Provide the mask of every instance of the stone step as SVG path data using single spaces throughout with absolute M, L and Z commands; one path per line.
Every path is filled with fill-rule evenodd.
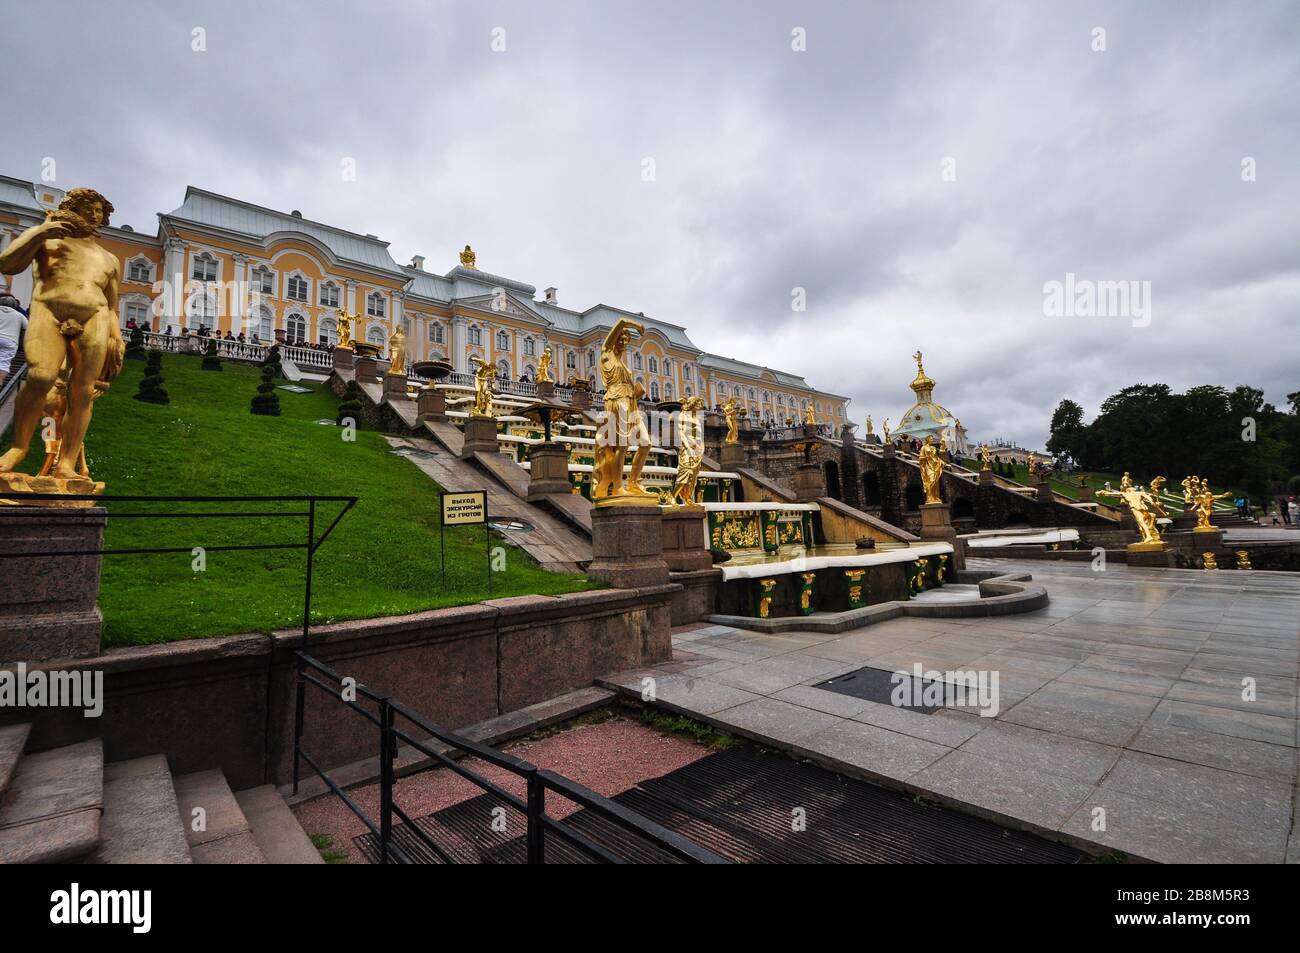
M 260 864 L 266 862 L 251 829 L 249 822 L 221 770 L 208 770 L 177 777 L 175 783 L 179 815 L 194 864 Z
M 0 802 L 0 863 L 51 863 L 71 860 L 93 849 L 99 838 L 103 800 L 103 744 L 96 739 L 40 753 L 25 755 L 18 763 L 8 789 Z
M 268 864 L 324 864 L 323 859 L 274 785 L 269 784 L 238 792 L 235 797 L 249 824 L 256 843 Z
M 98 864 L 185 864 L 191 862 L 190 852 L 177 811 L 177 798 L 166 758 L 161 754 L 126 761 L 111 763 L 104 768 L 104 808 L 98 845 L 84 862 Z
M 21 757 L 31 728 L 30 723 L 0 727 L 0 798 L 7 789 Z

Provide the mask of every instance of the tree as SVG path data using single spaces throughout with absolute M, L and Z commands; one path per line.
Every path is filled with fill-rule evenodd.
M 1083 408 L 1071 399 L 1066 398 L 1061 400 L 1053 414 L 1050 426 L 1050 435 L 1045 449 L 1055 457 L 1068 457 L 1076 463 L 1082 463 L 1086 457 L 1087 428 L 1083 420 Z
M 275 392 L 274 368 L 271 364 L 267 363 L 262 366 L 262 378 L 257 388 L 257 393 L 252 399 L 249 412 L 259 415 L 280 416 L 281 410 L 278 396 Z
M 218 351 L 217 343 L 215 338 L 209 338 L 201 365 L 201 369 L 207 371 L 222 371 L 222 366 Z
M 162 385 L 164 379 L 161 373 L 162 352 L 158 350 L 150 350 L 147 356 L 146 367 L 137 392 L 133 397 L 137 400 L 154 404 L 165 405 L 170 403 L 169 397 Z
M 355 379 L 347 381 L 342 401 L 337 410 L 336 421 L 341 427 L 346 419 L 351 419 L 355 428 L 359 429 L 362 421 L 360 391 L 357 383 Z
M 274 344 L 270 348 L 263 362 L 264 367 L 270 366 L 273 370 L 273 376 L 276 378 L 284 377 L 279 344 Z
M 125 352 L 125 357 L 129 359 L 140 360 L 144 360 L 146 346 L 144 332 L 141 328 L 137 327 L 131 331 L 128 343 Z

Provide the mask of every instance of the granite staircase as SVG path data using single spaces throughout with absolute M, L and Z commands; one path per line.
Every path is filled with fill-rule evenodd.
M 36 753 L 24 753 L 31 725 L 23 724 L 0 728 L 0 864 L 21 863 L 207 863 L 306 864 L 324 862 L 272 784 L 233 793 L 222 771 L 211 770 L 174 777 L 163 754 L 105 764 L 102 741 L 94 739 Z

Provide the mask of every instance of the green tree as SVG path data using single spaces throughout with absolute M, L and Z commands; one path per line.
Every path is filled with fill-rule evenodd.
M 1046 445 L 1047 451 L 1055 456 L 1067 456 L 1078 464 L 1085 461 L 1088 429 L 1083 420 L 1083 409 L 1079 404 L 1068 398 L 1063 398 L 1052 415 L 1050 427 L 1050 435 Z

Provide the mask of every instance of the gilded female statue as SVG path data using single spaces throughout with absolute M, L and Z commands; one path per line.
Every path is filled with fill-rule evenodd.
M 549 383 L 553 381 L 550 372 L 550 367 L 552 359 L 552 352 L 549 345 L 544 348 L 540 358 L 536 379 L 536 383 Z
M 592 497 L 597 506 L 617 500 L 627 502 L 656 501 L 657 495 L 647 490 L 638 482 L 651 449 L 650 436 L 638 403 L 644 395 L 644 387 L 635 382 L 625 360 L 627 346 L 633 334 L 644 334 L 644 325 L 623 317 L 616 322 L 603 343 L 600 356 L 600 367 L 606 387 L 604 395 L 604 418 L 598 431 L 594 459 Z M 631 467 L 625 479 L 623 469 L 627 451 L 635 446 Z
M 474 375 L 474 402 L 471 416 L 490 418 L 494 417 L 492 404 L 493 394 L 493 380 L 495 376 L 495 368 L 487 362 L 481 362 Z
M 730 444 L 734 444 L 738 442 L 738 412 L 736 403 L 734 399 L 729 397 L 723 406 L 723 413 L 727 424 L 728 430 L 724 442 Z
M 944 467 L 944 462 L 939 456 L 932 436 L 927 436 L 924 444 L 920 451 L 918 458 L 926 504 L 937 504 L 942 502 L 940 494 L 940 482 Z
M 389 339 L 390 357 L 390 365 L 388 373 L 393 374 L 405 374 L 405 351 L 406 335 L 402 326 L 398 325 L 394 330 Z
M 684 401 L 678 419 L 677 431 L 679 439 L 677 466 L 672 495 L 672 506 L 689 506 L 695 503 L 696 487 L 705 447 L 700 415 L 704 402 L 700 396 L 690 396 Z

